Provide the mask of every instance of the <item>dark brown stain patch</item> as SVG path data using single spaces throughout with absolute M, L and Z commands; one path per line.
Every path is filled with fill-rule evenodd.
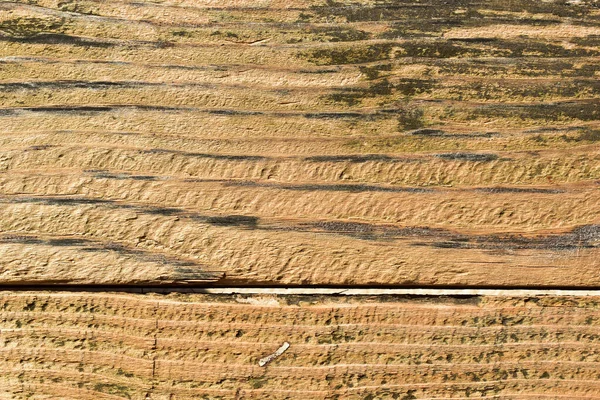
M 498 193 L 516 193 L 549 194 L 555 194 L 564 193 L 564 190 L 557 189 L 535 188 L 506 187 L 488 187 L 484 188 L 479 188 L 473 189 L 476 191 L 495 194 Z
M 487 162 L 494 161 L 499 159 L 498 155 L 489 153 L 475 153 L 457 152 L 449 153 L 437 154 L 436 157 L 446 160 L 473 161 L 471 162 Z
M 176 107 L 141 105 L 118 105 L 110 106 L 90 105 L 82 106 L 60 105 L 58 106 L 21 107 L 16 107 L 0 109 L 0 115 L 7 116 L 17 115 L 23 112 L 42 113 L 75 114 L 86 115 L 100 113 L 129 110 L 136 111 L 159 111 L 163 112 L 180 111 L 189 111 L 193 108 Z
M 406 158 L 402 158 L 394 157 L 382 154 L 363 154 L 361 155 L 338 155 L 316 156 L 306 157 L 304 161 L 315 162 L 332 162 L 336 163 L 341 162 L 357 163 L 372 162 L 382 162 L 405 161 L 412 161 L 412 159 Z
M 132 204 L 124 204 L 118 201 L 102 199 L 75 197 L 28 197 L 20 196 L 18 197 L 8 197 L 0 198 L 0 203 L 29 203 L 60 206 L 100 206 L 112 209 L 124 209 L 149 215 L 154 215 L 166 217 L 173 217 L 188 218 L 191 220 L 215 226 L 233 226 L 248 229 L 256 229 L 261 228 L 258 224 L 260 220 L 259 217 L 243 215 L 205 215 L 187 211 L 183 209 L 174 207 L 157 207 Z
M 175 275 L 164 278 L 171 281 L 174 278 L 188 280 L 217 280 L 224 275 L 218 272 L 208 272 L 202 270 L 203 266 L 194 262 L 141 250 L 138 248 L 133 248 L 114 242 L 102 242 L 95 240 L 84 238 L 74 238 L 70 237 L 50 238 L 39 237 L 30 235 L 2 235 L 0 238 L 0 243 L 14 243 L 32 245 L 41 245 L 59 247 L 72 247 L 84 252 L 115 252 L 121 255 L 132 257 L 141 261 L 147 262 L 151 262 L 175 267 Z
M 494 1 L 482 2 L 473 0 L 467 1 L 463 0 L 450 2 L 439 0 L 400 3 L 392 0 L 381 0 L 371 6 L 332 0 L 328 0 L 322 5 L 315 5 L 310 8 L 310 13 L 306 14 L 305 20 L 318 21 L 326 21 L 332 18 L 342 18 L 348 22 L 385 21 L 406 20 L 410 30 L 419 28 L 415 21 L 423 22 L 424 30 L 430 30 L 439 20 L 441 24 L 461 24 L 477 26 L 498 23 L 495 18 L 501 18 L 501 13 L 489 16 L 479 10 L 501 12 L 505 11 L 535 14 L 548 14 L 540 22 L 540 24 L 553 22 L 560 19 L 555 17 L 572 18 L 576 23 L 597 22 L 597 18 L 592 17 L 591 12 L 597 7 L 594 2 L 588 1 L 577 4 L 566 2 L 534 2 L 522 0 L 508 2 Z M 463 9 L 462 14 L 455 14 L 457 8 Z
M 571 48 L 556 44 L 530 39 L 515 40 L 482 38 L 470 39 L 471 38 L 446 40 L 415 40 L 398 43 L 392 42 L 363 45 L 347 45 L 330 48 L 319 48 L 299 52 L 297 56 L 317 65 L 338 65 L 371 63 L 404 58 L 422 58 L 441 59 L 473 57 L 498 57 L 519 58 L 534 54 L 539 58 L 594 57 L 600 55 L 600 51 L 586 47 L 579 47 Z
M 583 100 L 579 101 L 568 101 L 547 103 L 519 105 L 499 104 L 486 105 L 478 106 L 471 114 L 471 118 L 474 119 L 481 117 L 515 117 L 523 119 L 532 119 L 550 121 L 555 121 L 567 118 L 583 121 L 597 121 L 600 117 L 600 101 L 594 100 Z
M 486 59 L 470 60 L 453 59 L 441 60 L 431 60 L 427 63 L 438 68 L 442 74 L 461 74 L 468 75 L 491 76 L 503 74 L 515 74 L 527 77 L 545 77 L 549 76 L 572 77 L 584 77 L 588 78 L 593 77 L 597 68 L 594 64 L 588 62 L 576 63 L 570 60 L 558 59 L 533 59 L 529 58 L 517 59 L 503 58 L 505 59 L 484 60 Z
M 152 181 L 161 180 L 165 179 L 162 177 L 155 176 L 149 175 L 136 175 L 128 173 L 112 173 L 108 171 L 104 170 L 86 170 L 83 172 L 91 174 L 94 177 L 100 179 L 131 180 Z
M 0 41 L 22 43 L 40 44 L 59 45 L 71 45 L 85 47 L 90 47 L 109 48 L 118 45 L 114 42 L 80 37 L 66 34 L 52 33 L 41 33 L 28 37 L 16 37 L 4 35 L 0 35 Z
M 446 240 L 438 240 L 428 243 L 424 242 L 414 243 L 414 245 L 429 246 L 444 248 L 471 249 L 489 250 L 493 251 L 530 249 L 562 251 L 569 250 L 574 250 L 582 248 L 596 248 L 600 247 L 600 225 L 587 225 L 575 228 L 569 233 L 553 235 L 542 235 L 530 237 L 526 237 L 522 235 L 485 235 L 473 236 L 459 235 L 451 236 Z
M 525 249 L 554 250 L 558 251 L 565 250 L 574 250 L 580 248 L 595 248 L 600 247 L 600 225 L 588 225 L 575 228 L 569 233 L 553 235 L 526 236 L 522 235 L 463 235 L 443 229 L 424 227 L 400 227 L 393 225 L 381 225 L 358 222 L 328 221 L 321 221 L 312 223 L 303 223 L 299 225 L 303 229 L 333 233 L 365 240 L 382 241 L 401 239 L 426 239 L 427 241 L 418 241 L 411 243 L 415 246 L 428 246 L 442 248 L 493 250 L 521 250 Z
M 203 153 L 187 152 L 176 150 L 163 149 L 155 148 L 156 149 L 142 150 L 139 151 L 143 154 L 157 154 L 176 155 L 180 155 L 188 157 L 197 158 L 202 158 L 218 160 L 231 161 L 260 161 L 267 160 L 267 157 L 250 155 L 229 155 L 223 154 Z
M 385 186 L 354 184 L 333 185 L 323 184 L 305 184 L 299 185 L 287 184 L 265 183 L 250 181 L 224 181 L 224 186 L 249 187 L 267 188 L 281 190 L 304 191 L 321 191 L 344 192 L 356 193 L 369 192 L 381 192 L 404 193 L 429 193 L 434 191 L 433 189 L 416 187 L 399 187 Z
M 156 207 L 122 204 L 108 200 L 81 198 L 48 198 L 18 197 L 9 199 L 1 199 L 5 203 L 35 203 L 66 206 L 87 205 L 100 205 L 112 208 L 128 209 L 151 215 L 176 216 L 216 226 L 273 231 L 284 231 L 307 232 L 341 235 L 363 240 L 386 242 L 401 239 L 418 241 L 411 242 L 415 246 L 429 246 L 441 248 L 496 250 L 546 249 L 558 251 L 600 247 L 600 225 L 588 225 L 577 227 L 568 233 L 552 235 L 527 236 L 514 234 L 508 235 L 493 234 L 487 235 L 466 235 L 439 228 L 423 227 L 405 227 L 389 224 L 378 224 L 332 220 L 303 222 L 285 221 L 262 221 L 259 217 L 248 215 L 231 215 L 209 216 L 188 212 L 178 208 Z M 64 242 L 52 242 L 53 245 L 79 245 L 81 239 L 64 239 Z M 553 194 L 542 189 L 537 189 L 536 193 Z M 500 193 L 504 192 L 501 187 Z

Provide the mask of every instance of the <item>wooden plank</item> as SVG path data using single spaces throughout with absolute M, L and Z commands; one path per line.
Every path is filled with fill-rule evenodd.
M 230 285 L 542 286 L 599 287 L 600 223 L 600 86 L 598 76 L 600 11 L 595 1 L 545 2 L 517 1 L 353 1 L 202 1 L 146 2 L 80 0 L 65 2 L 40 0 L 0 3 L 0 284 L 63 283 L 103 284 L 210 283 Z
M 553 398 L 586 399 L 598 397 L 598 345 L 599 303 L 596 297 L 380 297 L 167 295 L 145 295 L 98 293 L 3 292 L 0 298 L 0 387 L 7 398 L 83 398 L 176 399 L 201 398 L 222 399 L 273 398 L 333 399 L 400 398 Z M 290 348 L 261 368 L 259 360 L 275 352 L 286 341 Z

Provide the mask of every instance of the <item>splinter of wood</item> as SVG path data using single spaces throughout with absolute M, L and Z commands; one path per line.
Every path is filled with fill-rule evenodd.
M 259 360 L 259 366 L 263 367 L 282 354 L 291 346 L 288 342 L 284 342 L 283 345 L 272 354 Z

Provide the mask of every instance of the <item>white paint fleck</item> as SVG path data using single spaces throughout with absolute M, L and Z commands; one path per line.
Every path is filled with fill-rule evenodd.
M 282 346 L 272 354 L 259 360 L 259 366 L 262 367 L 266 365 L 285 352 L 290 346 L 289 342 L 284 342 Z

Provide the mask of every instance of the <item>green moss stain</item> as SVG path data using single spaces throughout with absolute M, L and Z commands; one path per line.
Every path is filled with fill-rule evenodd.
M 98 11 L 98 7 L 90 4 L 83 4 L 76 0 L 63 0 L 58 3 L 58 8 L 60 11 L 69 12 L 88 15 L 101 15 Z
M 124 397 L 130 399 L 131 397 L 129 390 L 130 390 L 127 386 L 118 384 L 104 383 L 99 382 L 94 385 L 93 390 L 95 391 L 115 395 Z
M 41 33 L 62 32 L 65 24 L 66 23 L 64 18 L 51 18 L 20 17 L 0 22 L 0 31 L 1 31 L 10 36 L 16 38 L 31 38 Z
M 525 0 L 506 1 L 496 0 L 483 3 L 472 1 L 429 1 L 418 6 L 407 7 L 393 0 L 387 0 L 377 1 L 372 7 L 362 4 L 328 0 L 322 5 L 311 7 L 313 21 L 326 21 L 334 19 L 348 22 L 405 20 L 409 21 L 417 19 L 433 21 L 443 21 L 449 19 L 464 21 L 468 23 L 474 20 L 485 22 L 487 15 L 481 11 L 493 12 L 499 15 L 505 11 L 547 15 L 554 19 L 558 17 L 566 17 L 578 19 L 587 17 L 594 9 L 595 5 L 588 1 L 577 4 L 565 1 L 549 2 L 533 2 Z
M 334 65 L 370 63 L 379 61 L 404 58 L 426 58 L 439 59 L 477 57 L 504 57 L 511 58 L 518 57 L 561 58 L 599 56 L 600 52 L 597 48 L 581 47 L 568 48 L 561 45 L 542 41 L 521 39 L 513 40 L 504 40 L 489 38 L 466 38 L 464 39 L 411 40 L 400 43 L 391 42 L 331 48 L 319 48 L 301 52 L 297 55 L 317 65 Z
M 373 62 L 390 59 L 390 53 L 393 47 L 393 43 L 380 43 L 364 46 L 342 47 L 331 49 L 317 49 L 300 52 L 299 57 L 303 58 L 317 65 L 329 65 L 356 64 Z
M 127 372 L 119 368 L 116 372 L 116 374 L 120 376 L 124 376 L 129 378 L 134 377 L 134 374 L 129 372 Z
M 254 389 L 259 389 L 263 387 L 268 381 L 268 379 L 263 377 L 253 377 L 248 380 L 249 385 Z
M 306 32 L 316 36 L 316 41 L 329 42 L 349 42 L 369 39 L 372 35 L 368 32 L 350 27 L 343 27 L 335 26 L 333 27 L 310 27 L 306 29 Z
M 394 91 L 394 85 L 385 79 L 375 83 L 366 88 L 351 88 L 338 90 L 338 92 L 331 94 L 325 96 L 326 100 L 337 103 L 343 103 L 350 106 L 356 105 L 366 98 L 374 98 L 392 95 Z
M 478 107 L 470 113 L 469 119 L 473 120 L 482 117 L 508 117 L 548 121 L 578 120 L 583 121 L 594 121 L 600 119 L 600 103 L 597 101 L 567 101 L 563 102 L 559 102 L 539 104 L 519 105 L 511 105 L 497 104 L 482 106 Z
M 424 79 L 401 79 L 395 83 L 390 82 L 386 77 L 382 79 L 371 83 L 366 87 L 354 87 L 338 89 L 334 93 L 323 96 L 326 100 L 335 103 L 341 103 L 350 106 L 359 105 L 363 99 L 372 98 L 382 98 L 382 103 L 386 97 L 393 96 L 411 96 L 431 92 L 437 82 Z
M 425 120 L 425 114 L 423 109 L 412 105 L 406 105 L 408 106 L 403 106 L 398 109 L 398 130 L 400 131 L 411 130 L 421 128 L 426 125 Z
M 359 70 L 364 76 L 366 80 L 374 80 L 380 77 L 382 73 L 392 70 L 392 64 L 388 63 L 384 64 L 380 64 L 371 66 L 359 66 Z

